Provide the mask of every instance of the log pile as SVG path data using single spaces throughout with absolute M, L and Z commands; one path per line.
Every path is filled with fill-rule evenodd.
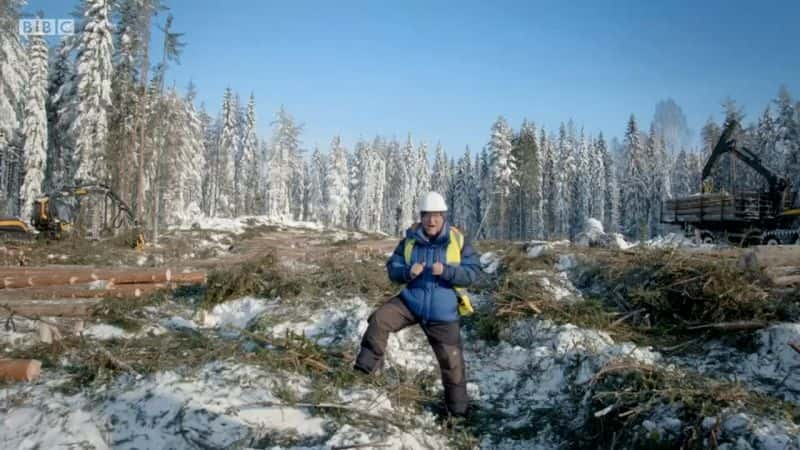
M 45 266 L 41 267 L 0 267 L 0 315 L 82 317 L 90 315 L 91 308 L 104 298 L 121 298 L 140 297 L 160 290 L 171 289 L 180 285 L 193 285 L 206 283 L 206 275 L 205 271 L 180 272 L 165 268 L 100 268 L 81 266 Z
M 757 271 L 761 271 L 775 285 L 781 287 L 800 286 L 800 245 L 784 245 L 780 246 L 757 246 L 747 251 L 742 257 L 739 264 L 745 269 Z
M 663 220 L 676 223 L 689 222 L 689 223 L 707 221 L 748 221 L 757 220 L 762 217 L 770 216 L 771 203 L 768 196 L 758 193 L 742 193 L 735 196 L 724 193 L 708 193 L 704 194 L 697 194 L 692 196 L 667 200 L 664 205 Z

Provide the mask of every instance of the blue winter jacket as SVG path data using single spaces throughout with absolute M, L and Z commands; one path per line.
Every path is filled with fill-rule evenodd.
M 446 250 L 450 240 L 450 226 L 446 221 L 440 234 L 433 240 L 428 239 L 421 226 L 409 228 L 406 232 L 406 238 L 401 240 L 386 265 L 390 281 L 407 284 L 400 294 L 409 310 L 423 323 L 434 322 L 454 322 L 459 320 L 458 301 L 452 285 L 466 287 L 475 282 L 481 271 L 479 257 L 470 244 L 465 241 L 461 254 L 461 265 L 446 265 Z M 405 241 L 410 238 L 416 239 L 412 253 L 410 264 L 406 264 L 404 256 Z M 410 267 L 419 262 L 424 262 L 424 271 L 411 281 Z M 445 265 L 443 273 L 437 277 L 432 274 L 432 267 L 435 262 L 440 262 Z

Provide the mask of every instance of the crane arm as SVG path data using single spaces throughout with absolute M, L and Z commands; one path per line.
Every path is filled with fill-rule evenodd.
M 785 178 L 781 177 L 763 164 L 758 156 L 748 149 L 737 144 L 734 132 L 739 126 L 738 122 L 734 121 L 729 121 L 712 152 L 702 171 L 702 179 L 705 180 L 711 173 L 713 167 L 721 156 L 726 153 L 731 153 L 758 173 L 769 183 L 771 193 L 778 193 L 784 191 L 788 186 L 788 182 Z

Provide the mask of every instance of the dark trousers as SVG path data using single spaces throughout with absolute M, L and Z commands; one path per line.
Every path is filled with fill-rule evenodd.
M 445 395 L 445 402 L 450 413 L 463 415 L 467 412 L 468 400 L 464 373 L 465 369 L 459 322 L 439 323 L 420 324 L 423 329 L 439 363 Z M 385 353 L 389 334 L 418 323 L 418 321 L 408 309 L 401 298 L 393 297 L 378 309 L 369 317 L 368 326 L 361 343 L 361 349 L 355 363 L 356 368 L 371 374 L 381 363 Z

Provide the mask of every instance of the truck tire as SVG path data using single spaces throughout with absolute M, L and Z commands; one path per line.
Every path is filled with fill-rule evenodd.
M 766 236 L 765 236 L 763 241 L 763 245 L 780 245 L 781 243 L 780 239 L 776 236 L 774 235 L 768 235 Z

